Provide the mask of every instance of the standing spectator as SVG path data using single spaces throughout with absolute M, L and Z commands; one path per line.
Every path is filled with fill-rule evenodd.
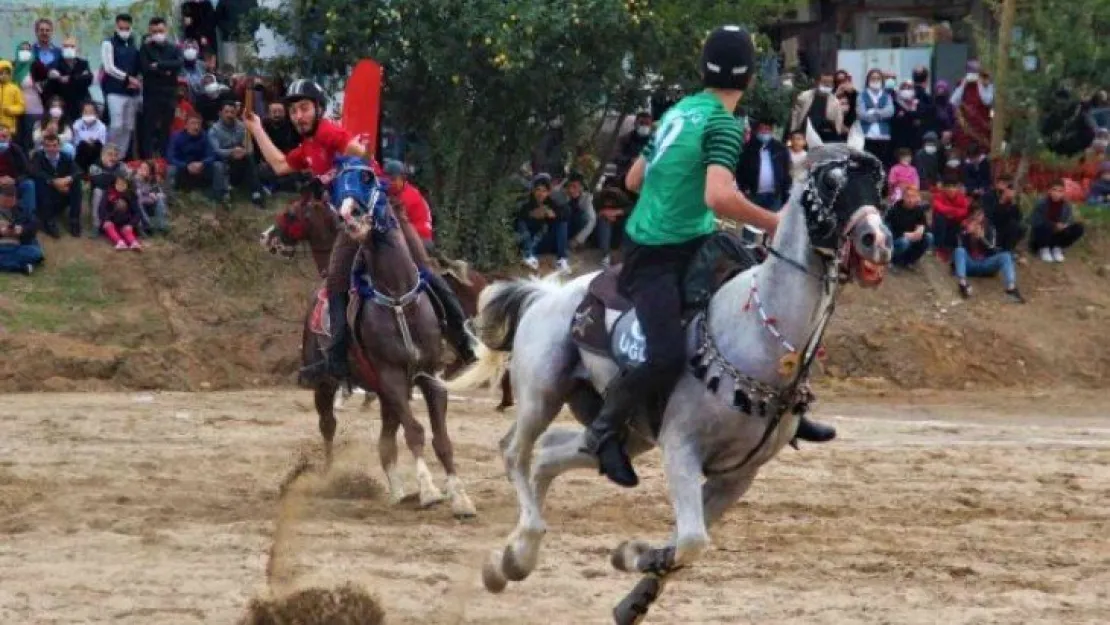
M 603 254 L 601 261 L 602 267 L 610 267 L 612 260 L 612 252 L 614 248 L 619 249 L 631 202 L 620 184 L 615 179 L 605 183 L 597 195 L 598 217 L 596 229 L 598 245 Z
M 33 273 L 35 267 L 41 263 L 44 257 L 36 237 L 35 218 L 17 200 L 17 194 L 14 186 L 0 186 L 0 271 L 23 273 L 29 275 Z
M 617 151 L 614 161 L 617 166 L 617 175 L 622 179 L 638 156 L 642 153 L 652 134 L 653 120 L 651 113 L 647 111 L 639 111 L 635 116 L 632 130 L 619 139 Z
M 196 41 L 189 39 L 184 42 L 182 49 L 182 64 L 181 77 L 186 83 L 190 100 L 194 102 L 203 95 L 203 78 L 206 72 L 204 64 L 198 57 L 199 53 L 199 47 Z
M 89 87 L 92 83 L 93 77 L 88 61 L 77 56 L 77 40 L 72 36 L 66 38 L 63 43 L 62 58 L 55 62 L 48 70 L 48 78 L 49 90 L 61 98 L 64 105 L 65 119 L 70 120 L 78 118 L 81 113 L 82 104 L 90 99 Z
M 64 103 L 60 96 L 55 95 L 48 102 L 47 113 L 32 132 L 32 137 L 35 150 L 41 150 L 43 137 L 48 134 L 56 134 L 62 143 L 62 151 L 71 157 L 75 156 L 75 148 L 73 144 L 73 137 L 69 121 L 65 118 Z
M 276 101 L 268 104 L 268 115 L 263 121 L 264 128 L 276 147 L 283 153 L 287 154 L 300 145 L 301 137 L 288 118 L 285 107 L 281 102 Z M 280 189 L 291 191 L 295 188 L 296 182 L 301 176 L 295 173 L 284 176 L 277 176 L 271 166 L 267 163 L 261 161 L 259 174 L 264 186 L 264 190 L 271 193 Z M 260 159 L 259 151 L 255 150 L 255 156 Z
M 1017 255 L 1016 249 L 1018 244 L 1025 235 L 1026 231 L 1021 210 L 1016 201 L 1016 195 L 1012 179 L 1008 176 L 1000 176 L 996 180 L 993 188 L 984 194 L 981 203 L 987 218 L 997 233 L 997 243 L 999 248 Z
M 951 101 L 950 87 L 947 81 L 941 80 L 935 84 L 934 101 L 934 114 L 936 121 L 936 131 L 942 134 L 942 140 L 945 132 L 951 133 L 956 123 L 956 110 Z
M 135 193 L 138 201 L 144 228 L 147 233 L 166 233 L 169 229 L 169 222 L 166 204 L 166 196 L 158 182 L 154 165 L 151 161 L 141 161 L 137 167 L 134 178 Z
M 389 179 L 388 192 L 391 200 L 399 209 L 399 216 L 407 219 L 423 243 L 427 251 L 432 252 L 434 237 L 433 220 L 431 210 L 426 200 L 417 188 L 407 180 L 407 173 L 404 163 L 391 159 L 386 161 L 383 167 L 384 173 Z
M 141 47 L 139 55 L 139 61 L 143 76 L 143 154 L 146 158 L 164 154 L 173 122 L 177 85 L 177 75 L 182 67 L 182 58 L 178 49 L 167 41 L 167 26 L 164 18 L 154 17 L 149 22 L 149 30 L 150 40 Z
M 38 82 L 35 78 L 35 74 L 39 74 L 39 80 L 45 79 L 45 67 L 35 61 L 30 42 L 21 42 L 17 48 L 12 81 L 21 88 L 24 104 L 24 113 L 19 119 L 19 123 L 11 128 L 20 146 L 25 150 L 30 150 L 33 144 L 31 135 L 34 126 L 43 115 L 43 102 Z M 4 112 L 0 109 L 0 118 Z M 0 93 L 4 89 L 0 85 Z
M 807 172 L 807 160 L 808 156 L 806 139 L 802 131 L 794 131 L 789 138 L 790 158 L 790 171 L 792 180 L 796 182 L 804 180 Z
M 571 238 L 570 245 L 572 250 L 581 248 L 591 236 L 597 223 L 597 218 L 591 194 L 586 191 L 586 179 L 580 172 L 571 171 L 562 187 L 561 192 L 569 210 L 568 218 L 569 222 L 568 233 Z
M 890 166 L 892 158 L 891 149 L 890 120 L 894 117 L 895 111 L 892 94 L 884 89 L 884 81 L 882 72 L 872 68 L 867 75 L 866 89 L 859 95 L 857 105 L 857 115 L 864 133 L 866 151 L 877 157 L 886 166 Z
M 912 188 L 920 191 L 920 178 L 912 163 L 912 155 L 909 148 L 903 147 L 898 149 L 897 158 L 897 163 L 891 167 L 888 177 L 889 203 L 892 204 L 899 201 L 907 188 Z
M 182 38 L 186 40 L 191 40 L 197 44 L 198 48 L 206 52 L 216 52 L 216 33 L 217 29 L 216 18 L 216 10 L 211 0 L 186 0 L 181 6 L 181 17 L 183 29 Z
M 953 259 L 954 268 L 961 296 L 966 299 L 971 296 L 972 290 L 967 280 L 968 277 L 988 277 L 1001 274 L 1004 282 L 1006 297 L 1014 303 L 1026 303 L 1018 290 L 1016 282 L 1016 265 L 1013 255 L 997 246 L 995 230 L 985 218 L 982 209 L 976 208 L 970 215 L 961 229 Z
M 219 83 L 216 74 L 208 73 L 202 77 L 202 88 L 203 94 L 194 101 L 194 107 L 202 119 L 205 127 L 215 123 L 219 120 L 221 110 L 225 101 L 233 101 L 231 89 Z
M 894 96 L 895 114 L 891 122 L 891 146 L 896 155 L 899 149 L 906 148 L 912 154 L 921 147 L 921 127 L 922 123 L 915 91 L 911 83 L 905 82 L 900 87 Z
M 25 104 L 21 87 L 13 81 L 13 67 L 11 62 L 0 58 L 0 124 L 10 129 L 18 129 L 20 120 L 25 111 Z
M 822 73 L 815 88 L 801 92 L 797 97 L 792 108 L 788 131 L 791 135 L 796 132 L 805 132 L 807 120 L 812 124 L 817 134 L 826 142 L 834 142 L 847 135 L 847 129 L 844 125 L 843 114 L 833 93 L 834 87 L 834 76 L 829 73 Z
M 940 181 L 940 156 L 938 152 L 938 138 L 936 132 L 928 131 L 923 134 L 923 147 L 914 155 L 913 164 L 918 174 L 921 190 L 930 191 Z
M 765 120 L 761 120 L 756 123 L 755 132 L 744 147 L 740 157 L 736 173 L 737 185 L 754 203 L 768 210 L 778 211 L 789 191 L 792 181 L 790 170 L 790 158 L 784 145 L 774 138 L 771 123 Z
M 99 220 L 102 233 L 113 243 L 117 251 L 131 250 L 141 251 L 142 247 L 137 237 L 137 232 L 141 223 L 140 214 L 137 201 L 130 188 L 130 181 L 124 177 L 119 177 L 115 181 L 111 190 L 107 192 L 100 206 L 96 209 L 99 213 Z
M 1065 199 L 1065 182 L 1061 180 L 1053 183 L 1046 197 L 1040 200 L 1035 207 L 1031 217 L 1031 227 L 1030 248 L 1043 261 L 1060 263 L 1065 261 L 1063 251 L 1078 241 L 1084 235 L 1084 225 L 1078 222 L 1071 206 Z
M 107 144 L 102 150 L 98 161 L 91 165 L 88 171 L 88 179 L 92 188 L 90 217 L 91 225 L 91 237 L 99 236 L 100 231 L 99 210 L 105 195 L 114 185 L 116 178 L 128 175 L 128 170 L 122 161 L 123 151 L 113 144 Z
M 844 70 L 838 70 L 834 79 L 835 85 L 835 92 L 842 111 L 843 125 L 844 129 L 850 129 L 853 124 L 857 121 L 857 116 L 858 92 L 852 81 L 851 75 Z M 847 134 L 845 131 L 844 137 L 846 140 Z
M 953 143 L 963 151 L 971 144 L 976 143 L 982 146 L 991 146 L 991 110 L 994 98 L 994 89 L 986 72 L 981 72 L 979 62 L 975 59 L 968 61 L 966 77 L 958 83 L 951 96 L 951 103 L 958 113 L 953 130 Z
M 22 147 L 13 141 L 12 128 L 0 122 L 0 190 L 11 189 L 16 193 L 22 210 L 22 214 L 32 219 L 36 217 L 36 205 L 35 182 L 31 176 L 30 163 L 27 156 Z
M 892 205 L 886 216 L 888 226 L 894 238 L 892 264 L 902 268 L 912 267 L 926 253 L 933 242 L 933 235 L 927 231 L 927 205 L 923 203 L 920 192 L 914 187 L 908 187 L 898 201 Z
M 242 185 L 250 191 L 252 203 L 261 208 L 264 205 L 256 160 L 249 153 L 247 143 L 247 131 L 244 123 L 238 119 L 238 107 L 235 101 L 225 101 L 222 108 L 220 121 L 212 125 L 208 131 L 209 140 L 218 160 L 224 164 L 223 169 L 228 177 L 223 198 L 225 202 L 230 201 L 230 189 Z
M 963 165 L 962 177 L 969 195 L 976 198 L 980 197 L 992 187 L 992 181 L 991 164 L 986 155 L 977 143 L 972 142 L 968 146 L 965 161 Z
M 960 181 L 956 170 L 948 169 L 942 175 L 941 184 L 937 188 L 932 197 L 933 211 L 933 227 L 934 241 L 937 248 L 938 256 L 946 262 L 950 253 L 956 246 L 959 230 L 969 213 L 971 202 Z
M 252 12 L 258 9 L 258 0 L 220 0 L 216 9 L 216 22 L 221 42 L 219 51 L 219 55 L 223 61 L 234 66 L 239 63 L 238 52 L 239 41 L 246 38 L 252 38 L 257 27 L 253 20 L 248 22 L 248 18 Z
M 224 164 L 217 159 L 211 143 L 202 131 L 202 123 L 200 117 L 192 117 L 187 122 L 185 130 L 173 136 L 167 151 L 168 171 L 168 185 L 172 190 L 190 187 L 209 186 L 212 199 L 219 201 L 224 198 L 226 191 L 226 170 Z
M 532 166 L 533 170 L 536 174 L 546 173 L 553 178 L 560 179 L 565 175 L 566 160 L 565 141 L 565 131 L 563 127 L 563 120 L 560 115 L 549 121 L 548 127 L 540 142 L 534 150 Z
M 516 229 L 525 265 L 536 271 L 539 267 L 538 254 L 542 249 L 554 246 L 557 262 L 557 271 L 566 272 L 570 270 L 568 256 L 568 236 L 567 207 L 558 205 L 551 197 L 551 176 L 547 174 L 538 174 L 532 179 L 531 192 L 519 207 L 516 222 Z
M 85 101 L 80 112 L 80 117 L 72 126 L 73 139 L 76 145 L 75 156 L 78 165 L 82 171 L 88 171 L 93 164 L 99 161 L 101 152 L 107 140 L 107 128 L 98 117 L 96 105 L 91 101 Z
M 54 31 L 53 22 L 49 19 L 45 18 L 41 18 L 35 21 L 36 42 L 32 47 L 33 55 L 37 61 L 48 67 L 52 66 L 54 63 L 62 58 L 62 50 L 52 43 L 52 38 Z
M 937 125 L 935 106 L 929 87 L 929 70 L 924 66 L 918 66 L 913 69 L 912 76 L 912 87 L 915 93 L 918 117 L 920 121 L 919 130 L 919 141 L 923 142 L 925 133 L 931 132 L 935 133 L 939 132 Z
M 142 75 L 139 58 L 139 52 L 133 41 L 131 15 L 122 13 L 115 17 L 116 32 L 101 44 L 101 61 L 104 74 L 101 80 L 101 86 L 109 113 L 110 123 L 108 142 L 120 147 L 124 158 L 131 149 L 140 102 L 141 80 Z
M 42 138 L 42 150 L 34 155 L 31 168 L 37 179 L 36 197 L 38 202 L 38 213 L 44 231 L 52 237 L 59 238 L 58 217 L 64 214 L 68 217 L 68 225 L 70 234 L 75 237 L 80 236 L 81 185 L 80 172 L 73 158 L 62 152 L 61 141 L 57 134 L 49 133 Z

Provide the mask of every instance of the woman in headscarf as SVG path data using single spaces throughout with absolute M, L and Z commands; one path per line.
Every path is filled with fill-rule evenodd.
M 32 129 L 44 113 L 43 103 L 37 82 L 40 82 L 46 78 L 46 67 L 34 59 L 31 43 L 24 41 L 17 46 L 16 50 L 12 82 L 21 88 L 25 106 L 25 113 L 20 119 L 16 133 L 17 141 L 28 153 L 32 146 Z

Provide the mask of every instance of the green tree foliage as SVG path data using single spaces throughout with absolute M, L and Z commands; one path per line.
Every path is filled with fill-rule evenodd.
M 349 0 L 295 0 L 263 14 L 262 20 L 300 50 L 300 61 L 315 74 L 342 78 L 351 64 L 360 58 L 373 57 L 387 69 L 383 111 L 391 124 L 416 134 L 426 146 L 418 163 L 421 186 L 426 189 L 437 213 L 437 234 L 449 251 L 486 266 L 504 262 L 511 247 L 509 226 L 517 192 L 505 178 L 527 159 L 549 119 L 562 114 L 571 133 L 593 131 L 603 113 L 627 113 L 641 106 L 653 84 L 693 84 L 696 79 L 696 58 L 705 35 L 716 25 L 733 22 L 756 24 L 793 2 L 785 0 L 753 0 L 740 4 L 701 0 L 370 0 L 354 8 Z M 579 137 L 569 136 L 568 150 Z

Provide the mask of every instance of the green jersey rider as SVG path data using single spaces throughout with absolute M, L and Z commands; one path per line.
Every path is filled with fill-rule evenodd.
M 737 190 L 734 174 L 743 144 L 743 128 L 733 114 L 758 65 L 750 33 L 738 26 L 722 26 L 711 33 L 704 44 L 700 62 L 704 91 L 679 100 L 661 119 L 659 127 L 626 176 L 626 187 L 640 195 L 626 226 L 622 268 L 618 280 L 619 290 L 634 304 L 646 343 L 645 363 L 622 370 L 606 389 L 603 407 L 587 431 L 583 450 L 598 457 L 601 473 L 620 486 L 633 487 L 639 482 L 624 446 L 628 418 L 644 400 L 644 389 L 650 388 L 662 400 L 671 394 L 686 364 L 686 332 L 681 324 L 682 290 L 687 267 L 702 244 L 716 231 L 715 216 L 745 222 L 773 234 L 779 216 L 752 203 Z M 832 428 L 803 419 L 796 436 L 803 441 L 824 442 L 836 436 Z

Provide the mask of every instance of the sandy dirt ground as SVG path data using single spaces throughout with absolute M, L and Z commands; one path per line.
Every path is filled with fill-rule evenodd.
M 714 550 L 667 588 L 648 623 L 1106 623 L 1110 616 L 1110 400 L 1080 393 L 827 398 L 819 403 L 818 415 L 840 427 L 836 443 L 786 451 L 762 473 L 746 499 L 713 532 Z M 302 453 L 320 459 L 316 420 L 306 391 L 283 390 L 195 394 L 6 394 L 0 405 L 0 623 L 235 623 L 250 598 L 267 594 L 266 560 L 276 528 L 279 485 Z M 550 499 L 549 532 L 537 572 L 497 597 L 480 589 L 479 562 L 513 529 L 517 506 L 493 449 L 509 424 L 483 394 L 454 401 L 450 414 L 460 472 L 481 515 L 471 522 L 455 522 L 446 506 L 421 511 L 413 502 L 390 507 L 382 495 L 376 453 L 377 411 L 350 407 L 340 413 L 340 458 L 324 489 L 283 516 L 280 548 L 300 586 L 356 580 L 380 598 L 389 623 L 576 624 L 609 622 L 610 609 L 636 582 L 608 566 L 608 550 L 627 537 L 662 541 L 670 530 L 671 514 L 656 453 L 638 462 L 645 482 L 636 491 L 622 491 L 592 474 L 572 474 L 557 482 Z

